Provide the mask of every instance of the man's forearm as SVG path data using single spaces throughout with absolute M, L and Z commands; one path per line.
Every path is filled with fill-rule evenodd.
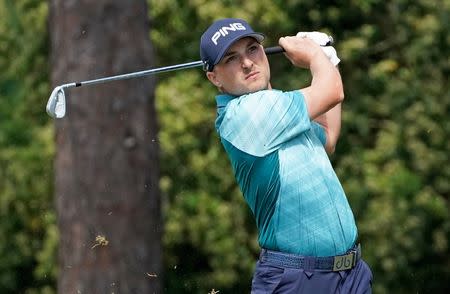
M 329 61 L 327 57 L 315 58 L 311 63 L 310 72 L 311 70 L 312 78 L 311 87 L 318 89 L 320 93 L 323 98 L 322 99 L 338 103 L 342 102 L 343 96 L 343 89 L 341 77 L 338 69 L 332 65 Z M 328 99 L 324 98 L 327 97 Z
M 344 97 L 342 81 L 338 69 L 334 67 L 325 55 L 314 59 L 311 63 L 310 69 L 313 76 L 311 86 L 302 90 L 306 97 L 310 118 L 315 119 L 319 116 L 327 112 L 338 104 L 341 103 Z

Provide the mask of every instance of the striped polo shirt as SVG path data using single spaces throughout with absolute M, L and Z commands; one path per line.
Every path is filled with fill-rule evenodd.
M 258 243 L 262 248 L 310 256 L 331 256 L 344 253 L 355 243 L 357 232 L 354 217 L 342 187 L 335 173 L 324 148 L 326 137 L 324 129 L 317 123 L 310 120 L 304 98 L 300 91 L 283 92 L 278 90 L 264 90 L 236 97 L 224 94 L 216 96 L 217 110 L 216 129 L 233 167 L 234 174 L 246 201 L 254 215 L 259 233 Z

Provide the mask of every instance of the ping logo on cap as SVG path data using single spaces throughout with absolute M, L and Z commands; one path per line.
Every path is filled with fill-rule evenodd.
M 246 28 L 242 23 L 236 22 L 234 23 L 232 23 L 228 26 L 224 26 L 214 33 L 211 39 L 212 42 L 216 45 L 218 44 L 218 40 L 220 37 L 224 37 L 228 35 L 229 33 L 229 31 L 239 31 L 246 30 Z

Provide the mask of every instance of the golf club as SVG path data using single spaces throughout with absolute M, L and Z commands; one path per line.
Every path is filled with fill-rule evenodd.
M 49 116 L 53 118 L 61 118 L 65 116 L 66 110 L 66 99 L 64 90 L 70 88 L 109 82 L 119 80 L 123 80 L 151 75 L 159 73 L 203 66 L 205 65 L 202 60 L 174 65 L 151 69 L 147 70 L 124 74 L 79 82 L 73 82 L 55 87 L 50 96 L 46 106 L 46 110 Z M 269 47 L 264 49 L 266 54 L 269 55 L 285 52 L 283 48 L 279 46 Z M 329 35 L 329 42 L 325 46 L 333 45 L 333 38 Z

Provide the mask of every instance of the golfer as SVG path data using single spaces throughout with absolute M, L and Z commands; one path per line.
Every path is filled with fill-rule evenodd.
M 216 129 L 229 158 L 238 184 L 254 216 L 259 233 L 258 239 L 261 251 L 252 280 L 251 293 L 371 293 L 372 274 L 368 266 L 361 258 L 361 248 L 357 241 L 357 229 L 353 214 L 341 185 L 328 158 L 334 150 L 340 132 L 341 106 L 344 97 L 342 81 L 336 65 L 339 61 L 334 48 L 318 46 L 327 36 L 317 31 L 279 38 L 279 44 L 285 51 L 285 55 L 294 66 L 311 70 L 312 84 L 305 88 L 288 91 L 273 89 L 270 82 L 270 70 L 268 60 L 261 43 L 264 38 L 263 34 L 255 32 L 245 20 L 229 18 L 216 21 L 202 35 L 200 43 L 201 58 L 205 66 L 207 79 L 218 88 Z

